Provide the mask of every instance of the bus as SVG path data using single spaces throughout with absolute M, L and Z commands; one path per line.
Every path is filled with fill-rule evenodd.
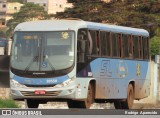
M 99 103 L 103 103 L 107 102 L 114 103 L 116 109 L 132 109 L 135 100 L 140 100 L 150 95 L 150 62 L 149 39 L 149 34 L 146 30 L 142 29 L 127 27 L 105 24 L 72 19 L 65 19 L 63 20 L 45 20 L 25 22 L 17 25 L 14 31 L 10 61 L 10 79 L 11 95 L 14 100 L 23 100 L 28 108 L 38 108 L 39 104 L 44 104 L 50 101 L 66 101 L 69 108 L 89 108 L 94 102 Z

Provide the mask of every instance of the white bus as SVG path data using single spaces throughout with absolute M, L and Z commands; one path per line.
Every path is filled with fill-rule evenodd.
M 95 102 L 99 103 L 108 102 L 114 102 L 116 109 L 131 109 L 135 99 L 141 99 L 147 97 L 150 93 L 150 78 L 149 39 L 149 34 L 146 30 L 134 28 L 90 22 L 88 22 L 81 20 L 43 20 L 41 21 L 36 21 L 20 23 L 15 29 L 11 52 L 10 67 L 10 82 L 12 98 L 15 100 L 25 100 L 29 108 L 38 108 L 40 103 L 45 103 L 49 101 L 66 101 L 69 108 L 90 108 L 91 104 Z

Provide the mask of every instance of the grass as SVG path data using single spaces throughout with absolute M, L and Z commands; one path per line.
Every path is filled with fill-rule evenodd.
M 20 108 L 20 107 L 14 100 L 8 99 L 0 99 L 0 108 Z

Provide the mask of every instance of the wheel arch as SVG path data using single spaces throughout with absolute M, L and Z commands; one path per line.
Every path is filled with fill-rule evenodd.
M 94 94 L 94 98 L 96 94 L 96 80 L 94 78 L 92 79 L 88 82 L 88 88 L 90 83 L 91 84 L 93 88 Z M 87 90 L 87 92 L 88 92 L 88 91 Z
M 131 84 L 133 86 L 134 98 L 135 96 L 135 80 L 134 82 L 133 80 L 129 82 L 128 86 Z

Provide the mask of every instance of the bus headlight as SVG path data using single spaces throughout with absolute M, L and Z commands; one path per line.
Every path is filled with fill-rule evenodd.
M 18 82 L 12 79 L 11 78 L 10 85 L 14 87 L 26 88 L 26 86 L 21 84 Z
M 74 82 L 75 78 L 74 77 L 72 78 L 67 80 L 60 84 L 58 84 L 55 86 L 53 86 L 58 88 L 66 86 Z

